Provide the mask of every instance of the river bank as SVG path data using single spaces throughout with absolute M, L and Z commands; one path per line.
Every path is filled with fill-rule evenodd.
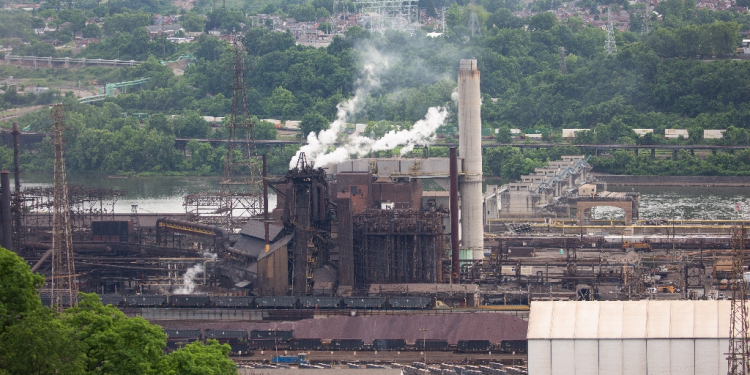
M 674 176 L 642 175 L 638 176 L 630 175 L 616 175 L 592 174 L 599 180 L 605 182 L 610 186 L 704 186 L 727 187 L 750 187 L 750 176 Z

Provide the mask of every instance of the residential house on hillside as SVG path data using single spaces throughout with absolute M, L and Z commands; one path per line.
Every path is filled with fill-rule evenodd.
M 179 24 L 164 24 L 162 25 L 156 25 L 146 26 L 150 38 L 152 39 L 156 36 L 160 36 L 165 33 L 168 36 L 173 36 L 179 32 L 185 32 L 184 28 Z

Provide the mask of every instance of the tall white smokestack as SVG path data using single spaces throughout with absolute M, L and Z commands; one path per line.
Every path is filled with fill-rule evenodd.
M 482 205 L 482 167 L 480 75 L 476 59 L 460 60 L 460 65 L 458 73 L 458 85 L 459 151 L 463 161 L 463 169 L 465 176 L 459 187 L 461 198 L 461 229 L 462 235 L 460 259 L 482 259 L 484 255 L 483 248 L 484 243 Z

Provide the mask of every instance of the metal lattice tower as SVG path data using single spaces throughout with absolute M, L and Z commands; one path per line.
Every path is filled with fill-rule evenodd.
M 64 122 L 65 112 L 64 105 L 59 104 L 53 106 L 54 130 L 54 153 L 55 157 L 54 178 L 53 227 L 51 294 L 53 305 L 61 306 L 72 306 L 76 304 L 78 291 L 75 275 L 74 256 L 72 244 L 72 235 L 70 211 L 64 156 Z
M 481 37 L 481 29 L 476 11 L 477 10 L 473 7 L 474 3 L 472 1 L 472 6 L 470 10 L 469 22 L 468 27 L 471 32 L 471 36 L 473 37 L 476 35 L 480 35 Z
M 418 21 L 419 12 L 418 7 L 418 0 L 356 0 L 352 2 L 363 16 L 357 19 L 362 26 L 370 25 L 370 29 L 376 29 L 382 32 L 387 29 L 402 30 L 410 30 L 419 28 Z
M 732 278 L 730 283 L 732 291 L 730 326 L 729 351 L 727 359 L 728 361 L 728 375 L 742 375 L 750 373 L 750 366 L 748 348 L 748 313 L 744 273 L 745 230 L 744 225 L 741 227 L 735 226 L 732 230 L 731 240 L 732 248 Z
M 567 74 L 566 60 L 565 57 L 565 49 L 564 47 L 560 47 L 559 49 L 560 53 L 560 70 L 563 75 Z
M 608 7 L 607 17 L 608 17 L 606 28 L 605 50 L 608 54 L 612 55 L 613 54 L 617 54 L 617 48 L 615 40 L 611 15 L 611 7 Z
M 644 34 L 648 34 L 650 30 L 651 14 L 648 8 L 650 6 L 646 3 L 646 7 L 641 14 L 642 22 L 641 33 Z
M 233 41 L 234 57 L 233 63 L 234 75 L 232 108 L 229 122 L 227 126 L 228 134 L 223 178 L 221 184 L 221 212 L 225 213 L 230 223 L 234 223 L 237 219 L 256 215 L 262 213 L 262 195 L 258 192 L 253 192 L 260 184 L 260 166 L 255 154 L 254 125 L 251 120 L 247 105 L 245 81 L 245 52 L 241 37 L 237 36 Z

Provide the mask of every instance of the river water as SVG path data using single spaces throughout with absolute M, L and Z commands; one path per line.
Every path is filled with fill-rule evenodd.
M 750 188 L 732 187 L 628 186 L 629 187 L 609 187 L 613 191 L 635 191 L 641 193 L 640 204 L 640 219 L 735 219 L 740 216 L 750 218 Z M 139 212 L 170 213 L 184 213 L 183 197 L 188 194 L 206 191 L 220 191 L 220 177 L 145 177 L 111 178 L 106 176 L 78 175 L 69 175 L 69 184 L 91 187 L 126 190 L 125 196 L 119 199 L 115 206 L 115 213 L 129 213 L 133 204 L 137 204 Z M 22 178 L 22 187 L 47 187 L 52 185 L 52 174 L 47 175 L 27 175 Z M 622 219 L 625 213 L 620 209 L 608 207 L 598 207 L 593 210 L 592 216 L 597 219 Z M 269 191 L 269 205 L 272 209 L 275 205 L 275 195 Z M 734 210 L 738 203 L 740 211 Z
M 68 175 L 68 185 L 79 185 L 94 188 L 102 188 L 125 191 L 125 195 L 118 199 L 115 205 L 115 213 L 131 213 L 131 205 L 138 205 L 138 211 L 148 213 L 184 213 L 183 197 L 190 194 L 202 192 L 220 192 L 220 177 L 140 177 L 112 178 L 107 176 L 91 175 Z M 51 187 L 53 183 L 53 176 L 32 174 L 22 177 L 22 189 L 26 187 Z M 269 209 L 275 207 L 276 201 L 275 193 L 269 190 Z

